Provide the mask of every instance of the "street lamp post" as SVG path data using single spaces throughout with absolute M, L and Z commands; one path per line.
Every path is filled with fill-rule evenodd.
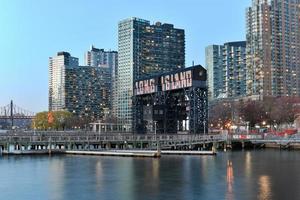
M 34 128 L 34 135 L 36 135 L 36 126 L 35 119 L 33 120 Z
M 246 122 L 247 127 L 246 128 L 247 134 L 249 134 L 249 121 Z
M 154 121 L 154 132 L 156 140 L 157 152 L 159 152 L 160 151 L 158 138 L 157 135 L 157 127 L 156 127 L 157 125 L 157 121 Z

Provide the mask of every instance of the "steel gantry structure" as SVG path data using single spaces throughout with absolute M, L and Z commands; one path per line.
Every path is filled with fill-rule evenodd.
M 206 81 L 207 78 L 205 69 L 202 66 L 198 65 L 189 68 L 181 69 L 171 72 L 161 74 L 143 79 L 137 80 L 134 85 L 133 108 L 133 131 L 136 133 L 149 133 L 156 129 L 159 134 L 176 134 L 185 132 L 191 134 L 207 134 L 208 130 L 207 118 L 208 118 L 207 88 Z

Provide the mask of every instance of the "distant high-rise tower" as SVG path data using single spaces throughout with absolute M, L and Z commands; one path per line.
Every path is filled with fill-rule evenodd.
M 85 57 L 85 65 L 89 66 L 98 67 L 102 68 L 103 72 L 106 72 L 103 76 L 106 74 L 110 77 L 104 79 L 105 83 L 106 84 L 102 85 L 106 87 L 101 89 L 106 92 L 102 95 L 107 96 L 107 100 L 106 105 L 108 105 L 109 112 L 110 114 L 114 113 L 115 115 L 115 107 L 117 107 L 112 104 L 116 101 L 113 100 L 115 95 L 116 70 L 117 66 L 118 58 L 118 52 L 116 51 L 105 51 L 104 49 L 100 49 L 96 48 L 92 45 L 90 50 L 86 52 Z
M 252 7 L 247 8 L 247 36 L 247 92 L 249 95 L 274 96 L 300 96 L 300 19 L 300 0 L 252 0 Z
M 124 123 L 131 123 L 132 117 L 132 106 L 133 86 L 133 82 L 138 79 L 153 75 L 154 74 L 170 71 L 184 67 L 185 63 L 185 37 L 184 30 L 175 28 L 172 24 L 162 24 L 159 22 L 151 26 L 149 21 L 137 18 L 131 18 L 119 22 L 118 29 L 118 62 L 116 82 L 117 95 L 116 96 L 116 113 L 118 118 Z
M 222 62 L 223 58 L 222 57 L 222 46 L 220 45 L 210 45 L 205 48 L 205 60 L 206 64 L 205 66 L 207 70 L 207 78 L 208 92 L 208 96 L 209 100 L 219 97 L 222 92 L 223 78 L 223 74 L 222 76 L 223 71 Z
M 208 73 L 208 77 L 209 99 L 211 100 L 217 98 L 221 98 L 238 97 L 246 95 L 246 41 L 240 41 L 238 42 L 229 42 L 222 45 L 211 45 L 206 48 L 206 66 Z
M 52 57 L 49 58 L 49 110 L 51 111 L 64 110 L 66 107 L 66 95 L 65 97 L 66 91 L 65 85 L 66 83 L 66 69 L 69 68 L 78 67 L 78 58 L 73 57 L 67 52 L 58 52 L 56 56 Z

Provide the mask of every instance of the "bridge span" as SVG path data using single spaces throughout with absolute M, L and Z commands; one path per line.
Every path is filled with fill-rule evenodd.
M 0 123 L 1 121 L 0 126 L 3 126 L 3 123 L 5 126 L 9 126 L 10 129 L 12 129 L 16 123 L 16 121 L 24 120 L 29 122 L 35 117 L 35 113 L 31 111 L 29 111 L 17 105 L 11 100 L 11 102 L 5 106 L 0 106 Z

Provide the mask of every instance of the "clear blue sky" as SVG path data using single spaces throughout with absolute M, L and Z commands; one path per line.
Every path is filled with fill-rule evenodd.
M 150 20 L 152 24 L 157 21 L 174 24 L 176 27 L 185 29 L 186 37 L 186 66 L 191 66 L 193 59 L 196 64 L 205 65 L 205 46 L 212 44 L 220 44 L 231 41 L 245 40 L 245 8 L 251 4 L 251 0 L 124 0 L 23 0 L 0 0 L 0 106 L 7 105 L 12 98 L 17 105 L 35 112 L 48 109 L 48 58 L 58 51 L 68 51 L 74 56 L 79 57 L 82 64 L 84 53 L 92 43 L 97 47 L 101 48 L 117 50 L 117 27 L 118 21 L 132 16 Z

